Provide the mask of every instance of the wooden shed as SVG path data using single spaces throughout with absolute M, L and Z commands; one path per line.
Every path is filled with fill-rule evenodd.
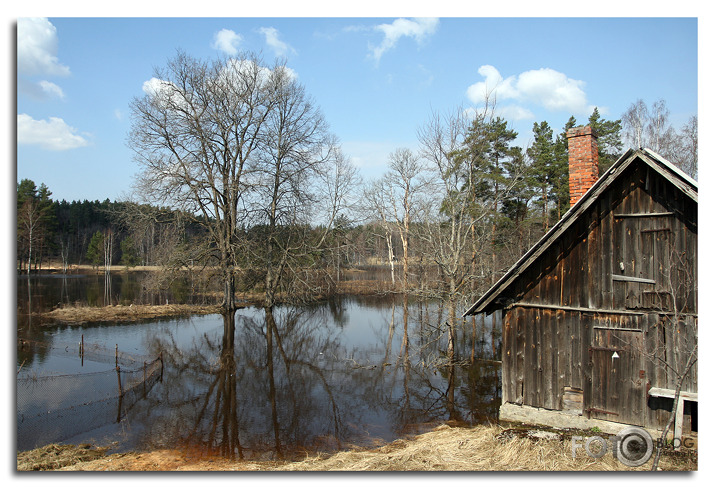
M 661 430 L 667 423 L 677 382 L 697 344 L 697 233 L 698 183 L 658 155 L 646 149 L 629 150 L 598 180 L 596 139 L 589 127 L 569 130 L 570 186 L 573 206 L 553 228 L 517 262 L 465 314 L 502 313 L 502 412 L 520 405 L 590 419 L 598 419 Z M 683 431 L 697 430 L 697 364 L 685 375 L 679 414 L 685 411 Z

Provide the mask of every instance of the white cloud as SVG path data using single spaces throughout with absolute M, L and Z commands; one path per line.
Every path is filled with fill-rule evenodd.
M 268 46 L 273 49 L 276 56 L 285 56 L 296 53 L 295 49 L 283 41 L 279 39 L 279 34 L 278 30 L 272 27 L 259 27 L 259 32 L 265 36 L 265 40 Z
M 533 119 L 535 116 L 529 109 L 516 105 L 508 105 L 501 107 L 497 105 L 496 110 L 501 118 L 514 121 Z
M 467 90 L 467 96 L 473 103 L 480 104 L 484 102 L 486 95 L 492 100 L 496 100 L 498 108 L 501 101 L 513 99 L 521 103 L 534 104 L 545 108 L 550 111 L 567 111 L 573 114 L 587 114 L 589 109 L 586 95 L 584 91 L 585 82 L 569 78 L 564 74 L 549 68 L 544 68 L 526 71 L 520 74 L 504 79 L 496 68 L 490 65 L 483 65 L 478 71 L 485 79 L 472 85 Z
M 533 112 L 526 108 L 516 105 L 498 105 L 494 109 L 494 115 L 510 121 L 515 122 L 522 120 L 528 120 L 536 118 Z M 485 108 L 483 105 L 478 107 L 472 107 L 465 109 L 464 113 L 471 119 L 473 119 L 479 114 L 484 114 Z
M 233 83 L 241 83 L 241 79 L 250 79 L 255 77 L 259 85 L 268 83 L 274 74 L 281 74 L 285 80 L 292 81 L 296 80 L 298 76 L 293 69 L 286 67 L 280 67 L 276 72 L 266 67 L 261 66 L 248 59 L 238 59 L 230 58 L 218 75 L 217 81 L 229 85 Z M 155 102 L 166 108 L 184 107 L 190 109 L 182 91 L 177 85 L 172 82 L 153 77 L 142 84 L 142 91 Z
M 230 82 L 245 75 L 251 77 L 255 74 L 259 83 L 267 83 L 273 73 L 271 69 L 257 64 L 253 61 L 248 59 L 242 60 L 231 59 L 221 73 L 226 82 Z M 280 67 L 280 72 L 290 81 L 297 79 L 297 74 L 293 69 L 286 67 Z
M 156 97 L 164 92 L 165 88 L 164 85 L 170 82 L 163 81 L 155 77 L 153 77 L 142 84 L 142 91 L 146 94 L 152 97 Z
M 390 24 L 381 24 L 373 28 L 385 35 L 379 46 L 370 48 L 372 57 L 379 62 L 383 54 L 387 51 L 395 47 L 400 38 L 405 37 L 409 37 L 418 42 L 422 42 L 429 36 L 435 33 L 439 24 L 439 19 L 435 18 L 417 18 L 412 20 L 403 18 L 398 18 Z
M 17 119 L 17 130 L 18 144 L 33 145 L 37 145 L 47 150 L 58 151 L 73 149 L 89 145 L 87 140 L 76 134 L 77 130 L 66 124 L 63 119 L 55 117 L 51 117 L 47 120 L 36 120 L 26 114 L 18 114 Z
M 230 56 L 235 56 L 238 52 L 238 48 L 242 41 L 242 36 L 229 29 L 223 29 L 214 34 L 214 41 L 211 47 L 221 51 Z
M 54 98 L 64 99 L 65 95 L 62 89 L 54 83 L 44 80 L 37 82 L 18 76 L 18 91 L 36 100 L 43 101 Z
M 19 74 L 30 76 L 39 75 L 66 76 L 70 74 L 69 68 L 61 64 L 57 57 L 58 38 L 56 28 L 45 18 L 19 18 L 17 26 L 17 69 Z
M 38 83 L 43 93 L 47 94 L 49 96 L 53 96 L 62 99 L 65 97 L 63 90 L 59 86 L 54 83 L 44 80 Z

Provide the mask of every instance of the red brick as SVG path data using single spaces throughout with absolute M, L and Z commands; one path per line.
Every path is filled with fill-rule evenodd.
M 569 181 L 570 203 L 572 207 L 581 197 L 598 179 L 598 159 L 597 136 L 593 132 L 590 126 L 571 128 L 567 133 L 569 157 Z

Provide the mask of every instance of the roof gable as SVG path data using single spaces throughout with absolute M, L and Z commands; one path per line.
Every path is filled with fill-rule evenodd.
M 651 150 L 641 148 L 637 150 L 630 149 L 623 154 L 599 179 L 582 197 L 577 203 L 573 205 L 553 227 L 530 249 L 477 301 L 462 315 L 465 316 L 486 311 L 490 313 L 496 309 L 500 308 L 500 296 L 510 285 L 556 241 L 588 210 L 611 185 L 615 181 L 637 161 L 642 161 L 663 177 L 696 203 L 698 199 L 698 183 L 674 165 Z

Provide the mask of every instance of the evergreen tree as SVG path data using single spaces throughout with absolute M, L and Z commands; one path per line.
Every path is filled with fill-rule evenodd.
M 26 264 L 28 273 L 33 263 L 36 267 L 41 266 L 44 253 L 50 243 L 51 236 L 56 224 L 54 210 L 54 204 L 50 197 L 51 193 L 46 185 L 41 184 L 39 190 L 32 180 L 24 179 L 17 185 L 17 255 L 20 266 Z
M 120 264 L 126 266 L 136 266 L 140 264 L 141 260 L 131 237 L 125 237 L 120 243 L 121 256 L 120 260 Z
M 553 140 L 553 131 L 545 120 L 539 124 L 535 122 L 533 126 L 534 142 L 526 151 L 531 161 L 528 178 L 529 185 L 535 190 L 539 199 L 539 207 L 541 211 L 543 231 L 547 231 L 549 227 L 549 201 L 554 201 L 555 191 L 555 182 L 560 176 L 555 168 L 557 162 L 556 157 L 555 144 Z
M 604 174 L 606 170 L 610 168 L 621 155 L 623 146 L 621 136 L 621 120 L 610 121 L 602 118 L 597 108 L 595 108 L 592 114 L 589 118 L 589 125 L 595 133 L 598 139 L 599 173 Z
M 569 186 L 568 140 L 567 135 L 568 130 L 577 126 L 577 122 L 575 117 L 571 116 L 564 126 L 563 130 L 555 140 L 554 151 L 554 163 L 551 174 L 552 190 L 551 198 L 554 205 L 552 212 L 554 221 L 560 220 L 562 216 L 570 207 Z
M 103 263 L 104 257 L 104 234 L 100 231 L 96 231 L 93 235 L 89 243 L 87 250 L 86 256 L 88 260 L 93 266 L 97 267 Z

